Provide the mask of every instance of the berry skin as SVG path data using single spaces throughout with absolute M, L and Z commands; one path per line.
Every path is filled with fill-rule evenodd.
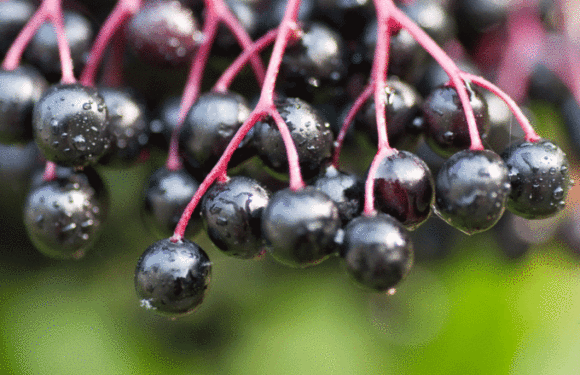
M 373 217 L 361 216 L 351 221 L 344 230 L 344 239 L 340 254 L 345 263 L 347 272 L 359 286 L 375 291 L 384 292 L 394 287 L 409 274 L 413 261 L 413 247 L 409 234 L 401 224 L 389 215 L 379 214 Z
M 262 212 L 268 203 L 270 193 L 255 180 L 244 176 L 234 176 L 224 183 L 216 182 L 205 194 L 202 201 L 201 209 L 208 235 L 214 244 L 227 255 L 243 259 L 249 259 L 257 257 L 262 252 L 264 245 L 261 230 L 261 224 Z
M 299 78 L 315 86 L 319 86 L 318 80 L 336 82 L 342 78 L 346 71 L 346 67 L 344 63 L 345 47 L 340 34 L 328 27 L 320 23 L 311 23 L 303 26 L 303 34 L 298 42 L 290 46 L 285 52 L 281 68 L 288 79 L 294 79 Z
M 34 107 L 33 112 L 33 131 L 36 142 L 46 159 L 65 166 L 83 166 L 94 163 L 103 155 L 110 145 L 108 129 L 108 112 L 104 101 L 95 88 L 83 86 L 79 84 L 57 84 L 48 89 Z
M 514 144 L 504 151 L 502 157 L 508 169 L 511 188 L 507 207 L 511 212 L 528 219 L 541 219 L 555 215 L 564 208 L 566 196 L 572 184 L 569 175 L 567 157 L 561 149 L 548 140 L 541 140 L 537 142 L 522 142 Z
M 448 86 L 441 86 L 433 91 L 425 100 L 423 104 L 423 110 L 425 125 L 426 138 L 429 145 L 435 152 L 444 157 L 448 157 L 460 150 L 466 149 L 471 145 L 471 141 L 466 118 L 464 113 L 455 88 Z M 488 112 L 487 105 L 481 94 L 467 85 L 467 90 L 476 121 L 480 136 L 484 138 L 489 129 Z
M 102 182 L 96 173 L 71 172 L 51 180 L 33 186 L 26 200 L 24 208 L 24 221 L 28 235 L 37 249 L 44 254 L 52 258 L 61 259 L 81 259 L 95 242 L 102 230 L 104 220 L 108 210 L 108 195 L 104 189 Z
M 6 144 L 21 143 L 25 143 L 32 140 L 32 111 L 35 104 L 40 98 L 48 86 L 47 82 L 37 70 L 30 66 L 21 66 L 12 71 L 0 70 L 0 143 Z
M 276 261 L 291 267 L 306 267 L 315 265 L 326 259 L 337 250 L 334 240 L 341 224 L 338 209 L 333 201 L 325 194 L 312 187 L 307 187 L 298 191 L 287 189 L 280 190 L 272 196 L 262 215 L 262 232 L 269 246 L 269 252 Z
M 192 11 L 178 1 L 153 1 L 145 3 L 127 24 L 126 31 L 127 43 L 142 60 L 160 67 L 176 67 L 185 65 L 189 62 L 197 46 L 200 33 L 197 22 Z
M 251 111 L 245 99 L 239 95 L 232 93 L 218 93 L 210 92 L 200 96 L 188 113 L 183 125 L 180 135 L 180 143 L 190 165 L 194 168 L 208 172 L 217 162 L 236 132 L 247 118 Z M 232 158 L 232 162 L 238 163 L 244 160 L 242 153 L 249 154 L 246 146 L 249 142 L 246 138 L 239 147 L 236 154 Z
M 276 103 L 276 107 L 289 128 L 293 140 L 296 146 L 302 173 L 305 178 L 310 178 L 317 175 L 323 162 L 331 157 L 333 146 L 333 136 L 330 126 L 315 108 L 300 99 L 294 98 L 287 98 Z M 273 120 L 270 118 L 265 121 L 257 122 L 254 127 L 253 139 L 255 149 L 264 163 L 277 172 L 288 172 L 287 156 L 285 147 L 277 127 Z
M 363 207 L 364 183 L 354 175 L 338 171 L 334 166 L 330 165 L 313 181 L 312 185 L 318 190 L 326 194 L 334 201 L 337 206 L 342 223 L 345 224 L 360 214 Z
M 145 189 L 142 216 L 148 229 L 157 237 L 162 238 L 171 236 L 185 208 L 199 187 L 199 183 L 183 169 L 173 171 L 162 166 L 150 176 Z M 198 229 L 198 221 L 192 217 L 187 228 L 186 233 L 188 237 L 194 234 Z
M 374 181 L 374 189 L 375 205 L 377 209 L 394 217 L 410 230 L 416 229 L 420 225 L 429 217 L 434 199 L 434 181 L 430 171 L 425 162 L 415 155 L 406 151 L 398 151 L 385 157 L 381 162 L 377 170 Z
M 510 190 L 510 186 L 507 167 L 501 158 L 493 152 L 488 150 L 464 150 L 455 154 L 444 163 L 436 179 L 435 186 L 435 211 L 444 221 L 467 234 L 473 234 L 487 230 L 496 224 L 504 212 Z
M 116 88 L 100 88 L 99 93 L 103 98 L 107 107 L 109 120 L 108 128 L 111 145 L 105 154 L 99 161 L 100 164 L 116 167 L 129 167 L 133 165 L 139 157 L 141 152 L 148 143 L 149 135 L 149 125 L 146 113 L 145 105 L 138 100 L 129 90 Z
M 136 291 L 142 307 L 152 310 L 159 314 L 173 317 L 186 315 L 194 311 L 203 301 L 211 279 L 211 263 L 206 253 L 195 243 L 185 239 L 174 243 L 169 239 L 163 239 L 149 246 L 141 256 L 137 264 L 134 278 Z
M 39 29 L 32 39 L 25 52 L 25 58 L 39 68 L 43 73 L 52 77 L 58 77 L 61 72 L 60 57 L 58 49 L 57 37 L 53 25 L 49 22 L 45 22 Z M 70 48 L 73 65 L 77 70 L 83 67 L 86 56 L 90 49 L 93 37 L 93 30 L 90 21 L 84 16 L 79 13 L 70 11 L 64 11 L 64 24 L 65 34 Z

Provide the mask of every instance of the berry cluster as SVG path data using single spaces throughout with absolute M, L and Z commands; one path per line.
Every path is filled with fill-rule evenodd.
M 146 249 L 136 265 L 135 286 L 143 307 L 173 317 L 193 311 L 203 300 L 210 281 L 211 263 L 206 252 L 191 240 L 203 227 L 216 248 L 233 258 L 257 259 L 267 252 L 279 263 L 300 268 L 315 265 L 334 255 L 340 256 L 353 281 L 367 289 L 389 293 L 410 272 L 414 257 L 411 234 L 434 213 L 450 225 L 468 234 L 486 231 L 499 222 L 506 209 L 525 219 L 544 219 L 562 212 L 571 183 L 567 157 L 557 145 L 538 136 L 513 98 L 523 103 L 524 82 L 528 82 L 533 97 L 533 71 L 510 78 L 521 90 L 510 88 L 510 95 L 483 77 L 495 78 L 501 87 L 509 87 L 510 59 L 487 63 L 488 53 L 499 41 L 489 37 L 506 26 L 510 32 L 506 50 L 519 51 L 513 39 L 524 21 L 543 30 L 536 4 L 491 7 L 492 1 L 458 1 L 443 5 L 440 1 L 234 0 L 179 1 L 175 0 L 118 0 L 94 37 L 92 24 L 83 12 L 62 9 L 62 0 L 43 0 L 37 8 L 30 0 L 0 1 L 0 53 L 4 56 L 0 76 L 0 134 L 2 165 L 14 157 L 27 159 L 16 166 L 22 179 L 31 176 L 24 205 L 24 222 L 31 241 L 47 257 L 80 259 L 97 239 L 108 215 L 109 198 L 97 168 L 128 168 L 147 159 L 157 147 L 169 152 L 167 161 L 144 182 L 143 221 L 159 240 Z M 160 75 L 190 67 L 181 96 L 175 97 L 154 87 L 143 88 L 129 77 L 136 68 Z M 370 165 L 340 160 L 343 148 L 372 157 Z M 225 61 L 227 65 L 210 91 L 202 92 L 202 80 Z M 260 90 L 243 68 L 250 64 Z M 240 82 L 238 94 L 229 89 L 237 77 Z M 545 86 L 568 83 L 553 78 Z M 577 116 L 569 119 L 578 135 Z M 270 50 L 266 68 L 261 58 Z M 157 108 L 153 121 L 147 108 Z M 580 85 L 571 87 L 580 99 Z M 578 52 L 563 39 L 570 53 Z M 473 64 L 483 61 L 484 71 Z M 539 53 L 530 60 L 543 61 Z M 578 100 L 567 106 L 575 110 Z M 512 130 L 514 119 L 520 130 Z

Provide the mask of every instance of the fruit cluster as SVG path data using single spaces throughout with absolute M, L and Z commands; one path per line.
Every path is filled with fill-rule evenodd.
M 516 75 L 509 54 L 494 62 L 488 52 L 507 43 L 506 51 L 517 51 L 516 37 L 525 23 L 544 31 L 556 27 L 546 15 L 556 10 L 539 8 L 538 4 L 510 5 L 484 0 L 445 2 L 426 0 L 405 1 L 261 0 L 148 1 L 118 0 L 108 15 L 98 18 L 104 6 L 86 2 L 102 25 L 93 40 L 93 25 L 80 1 L 75 10 L 63 10 L 61 0 L 43 0 L 37 8 L 30 0 L 0 1 L 0 53 L 4 56 L 0 76 L 0 164 L 7 165 L 17 158 L 12 173 L 30 180 L 24 207 L 24 222 L 31 241 L 47 257 L 80 259 L 99 237 L 109 210 L 107 190 L 94 166 L 128 168 L 150 157 L 153 147 L 168 150 L 167 161 L 144 183 L 143 223 L 161 239 L 144 251 L 136 266 L 135 285 L 142 306 L 172 317 L 192 312 L 203 300 L 210 281 L 211 263 L 205 251 L 191 240 L 202 227 L 218 250 L 238 259 L 256 259 L 266 251 L 277 261 L 292 267 L 309 267 L 338 254 L 355 282 L 372 291 L 389 292 L 410 272 L 415 254 L 410 235 L 434 213 L 450 225 L 468 234 L 484 232 L 497 224 L 506 209 L 526 219 L 544 219 L 558 214 L 564 207 L 571 183 L 567 157 L 557 145 L 538 136 L 511 95 L 521 102 L 526 96 L 512 87 L 509 94 L 481 76 L 495 77 L 503 88 L 510 79 L 533 94 L 535 65 L 545 67 L 538 51 Z M 182 96 L 176 97 L 129 77 L 138 69 L 162 75 L 190 65 Z M 212 89 L 202 93 L 202 80 L 224 61 L 228 62 Z M 373 160 L 361 168 L 358 160 L 341 161 L 343 146 L 362 159 L 370 152 Z M 507 28 L 510 33 L 508 41 L 490 37 Z M 241 80 L 239 94 L 229 90 L 235 78 Z M 565 82 L 554 78 L 543 84 L 549 89 Z M 260 90 L 243 68 L 250 64 Z M 147 108 L 157 108 L 153 121 Z M 268 66 L 261 61 L 269 50 Z

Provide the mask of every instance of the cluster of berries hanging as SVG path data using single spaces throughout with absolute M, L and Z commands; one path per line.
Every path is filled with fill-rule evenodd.
M 160 239 L 144 251 L 136 266 L 135 285 L 142 306 L 167 316 L 183 315 L 194 310 L 203 300 L 210 281 L 211 262 L 205 251 L 191 240 L 203 226 L 217 249 L 234 258 L 254 259 L 266 252 L 279 262 L 292 267 L 309 267 L 337 254 L 356 283 L 373 291 L 390 292 L 411 271 L 414 255 L 410 234 L 434 213 L 450 225 L 470 235 L 493 228 L 506 210 L 530 220 L 554 216 L 563 209 L 571 184 L 567 157 L 557 145 L 538 136 L 512 97 L 522 102 L 539 65 L 551 75 L 567 69 L 546 65 L 540 49 L 517 65 L 509 55 L 491 58 L 488 52 L 504 46 L 510 54 L 522 47 L 513 42 L 524 24 L 535 30 L 538 44 L 557 23 L 550 16 L 560 8 L 545 9 L 532 1 L 500 5 L 494 1 L 416 1 L 256 0 L 152 1 L 118 0 L 93 40 L 92 24 L 81 12 L 62 9 L 62 0 L 44 0 L 37 6 L 30 0 L 0 1 L 0 53 L 4 56 L 0 76 L 0 140 L 3 154 L 26 158 L 19 166 L 22 176 L 42 164 L 44 168 L 32 176 L 24 206 L 24 221 L 29 237 L 41 253 L 58 259 L 82 258 L 99 237 L 109 210 L 107 190 L 94 165 L 128 168 L 146 158 L 150 147 L 167 147 L 167 162 L 144 183 L 143 222 Z M 191 66 L 181 97 L 168 97 L 151 86 L 146 94 L 126 83 L 124 73 L 131 58 L 166 71 Z M 361 174 L 342 166 L 342 145 L 367 154 L 369 139 L 377 146 L 372 161 Z M 201 82 L 211 56 L 234 57 L 209 92 L 201 93 Z M 229 87 L 249 64 L 260 89 L 234 93 Z M 228 175 L 232 167 L 253 162 L 270 177 Z M 566 46 L 571 61 L 578 53 L 562 32 L 560 44 Z M 159 106 L 157 119 L 151 121 L 146 107 Z M 565 77 L 549 80 L 546 86 L 573 81 Z M 35 141 L 38 153 L 17 145 Z M 489 37 L 507 28 L 508 40 Z M 580 83 L 568 86 L 580 99 Z M 499 88 L 513 81 L 509 94 Z M 468 56 L 485 68 L 479 72 Z M 500 82 L 498 87 L 481 75 Z M 269 50 L 267 67 L 262 61 Z

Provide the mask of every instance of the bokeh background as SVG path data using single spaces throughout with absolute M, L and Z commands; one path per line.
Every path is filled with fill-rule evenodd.
M 216 251 L 202 235 L 197 240 L 209 254 L 214 264 L 212 285 L 205 301 L 195 314 L 173 321 L 142 309 L 134 293 L 133 274 L 138 256 L 156 239 L 143 228 L 138 212 L 143 181 L 155 166 L 154 160 L 126 171 L 101 170 L 112 195 L 111 217 L 97 246 L 82 261 L 64 262 L 43 258 L 28 242 L 13 202 L 2 200 L 0 226 L 0 374 L 82 375 L 87 374 L 487 374 L 580 374 L 580 257 L 558 237 L 534 246 L 522 257 L 510 261 L 497 238 L 491 232 L 468 237 L 448 227 L 432 232 L 422 243 L 414 270 L 393 295 L 378 295 L 361 290 L 350 282 L 337 258 L 307 270 L 286 269 L 266 257 L 258 261 L 241 261 L 229 258 Z M 534 105 L 540 134 L 567 144 L 554 108 Z M 565 213 L 554 225 L 565 220 Z M 577 198 L 571 197 L 571 207 Z

